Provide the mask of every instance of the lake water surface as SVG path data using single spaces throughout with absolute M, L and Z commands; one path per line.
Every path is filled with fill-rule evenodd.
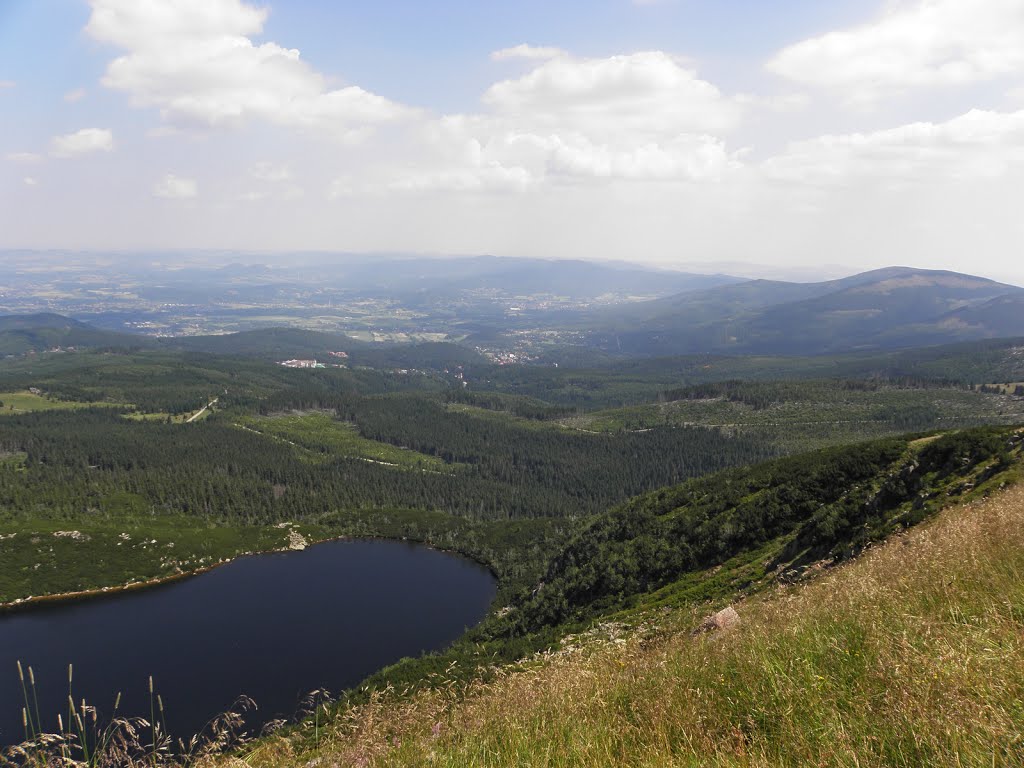
M 471 561 L 412 544 L 382 541 L 337 541 L 316 545 L 304 551 L 245 557 L 200 576 L 146 590 L 0 613 L 0 746 L 22 741 L 22 697 L 15 661 L 34 668 L 45 730 L 56 731 L 56 714 L 67 709 L 67 664 L 74 664 L 73 693 L 109 716 L 116 693 L 123 692 L 121 714 L 149 716 L 148 678 L 151 674 L 165 705 L 167 725 L 173 736 L 187 738 L 245 693 L 259 705 L 253 725 L 293 715 L 303 694 L 321 687 L 336 693 L 400 658 L 443 648 L 484 616 L 496 592 L 490 571 Z

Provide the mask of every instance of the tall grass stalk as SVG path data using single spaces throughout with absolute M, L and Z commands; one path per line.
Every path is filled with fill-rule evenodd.
M 17 660 L 17 670 L 24 704 L 22 712 L 23 718 L 23 724 L 25 732 L 25 740 L 27 741 L 36 737 L 36 729 L 32 711 L 29 705 L 28 690 L 25 676 L 21 661 Z
M 212 719 L 201 732 L 184 741 L 177 741 L 177 750 L 172 750 L 163 700 L 150 680 L 151 702 L 151 718 L 125 718 L 120 712 L 122 693 L 116 695 L 110 717 L 100 720 L 97 709 L 83 699 L 76 705 L 72 694 L 68 695 L 68 721 L 61 712 L 56 715 L 56 732 L 33 731 L 30 722 L 39 722 L 38 707 L 23 706 L 23 726 L 28 737 L 23 743 L 0 751 L 0 768 L 47 768 L 58 765 L 70 768 L 174 768 L 207 763 L 211 756 L 243 744 L 244 712 L 256 706 L 247 697 L 241 697 L 229 711 Z M 28 701 L 28 688 L 36 685 L 29 666 L 28 682 L 22 696 Z M 20 681 L 26 678 L 21 667 Z M 73 674 L 69 669 L 69 680 L 73 680 Z
M 154 683 L 153 678 L 150 674 L 148 682 L 150 717 L 151 740 L 150 753 L 151 764 L 156 766 L 157 744 L 157 722 L 155 717 L 154 698 Z
M 31 688 L 34 708 L 36 728 L 33 737 L 37 735 L 41 729 L 40 711 L 38 701 L 38 695 L 33 668 L 30 664 L 28 670 L 29 683 Z

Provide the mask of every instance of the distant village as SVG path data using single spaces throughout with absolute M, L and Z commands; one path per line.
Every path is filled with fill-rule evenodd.
M 288 368 L 303 369 L 327 368 L 328 365 L 315 359 L 288 359 L 290 360 L 279 361 L 278 365 Z M 330 351 L 327 355 L 339 359 L 348 359 L 348 353 L 343 351 Z M 343 363 L 332 363 L 329 367 L 346 367 Z

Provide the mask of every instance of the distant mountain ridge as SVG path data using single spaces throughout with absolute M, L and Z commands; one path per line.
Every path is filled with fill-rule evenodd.
M 891 267 L 818 283 L 796 283 L 756 280 L 607 309 L 586 317 L 581 324 L 590 330 L 594 346 L 635 354 L 675 354 L 709 352 L 744 354 L 810 354 L 905 347 L 1024 334 L 1024 289 L 975 276 L 946 271 Z
M 892 267 L 816 283 L 752 280 L 736 283 L 731 277 L 679 275 L 689 287 L 671 296 L 580 311 L 569 310 L 517 320 L 520 329 L 534 323 L 542 330 L 571 331 L 591 353 L 623 357 L 696 354 L 759 355 L 809 355 L 908 348 L 1024 335 L 1024 288 L 957 272 Z M 275 327 L 224 335 L 160 338 L 99 329 L 61 315 L 44 313 L 0 318 L 0 354 L 24 354 L 62 347 L 171 349 L 278 359 L 298 357 L 323 358 L 332 350 L 354 354 L 353 363 L 416 368 L 409 358 L 440 367 L 480 362 L 483 358 L 470 348 L 453 344 L 411 345 L 400 356 L 382 351 L 386 348 L 358 341 L 346 335 L 288 327 Z M 510 268 L 507 284 L 556 290 L 560 280 L 570 280 L 585 273 L 579 262 L 563 272 L 561 263 L 548 263 L 549 272 L 519 271 L 523 260 L 493 261 L 488 279 L 495 279 L 494 263 Z M 454 275 L 449 284 L 423 290 L 458 291 L 461 281 L 476 279 L 468 275 Z M 727 282 L 704 288 L 693 287 L 705 280 Z M 609 269 L 601 265 L 595 274 L 605 278 Z M 509 329 L 512 321 L 506 317 L 499 328 Z M 651 274 L 639 269 L 637 276 L 647 279 Z
M 484 363 L 486 359 L 474 350 L 451 343 L 437 342 L 396 345 L 369 344 L 344 335 L 289 327 L 277 327 L 219 335 L 174 337 L 155 337 L 97 329 L 82 322 L 56 314 L 0 316 L 0 355 L 22 355 L 60 349 L 161 350 L 248 357 L 276 361 L 296 358 L 383 368 L 441 368 Z M 349 357 L 342 359 L 331 358 L 331 352 L 343 352 Z
M 23 354 L 59 348 L 90 348 L 147 346 L 153 340 L 126 334 L 98 329 L 84 323 L 54 313 L 40 313 L 27 315 L 0 316 L 0 355 Z
M 486 256 L 447 258 L 426 258 L 383 256 L 351 258 L 331 264 L 321 263 L 314 266 L 299 263 L 290 268 L 253 264 L 232 263 L 213 269 L 196 267 L 159 274 L 151 285 L 139 286 L 140 294 L 148 298 L 173 300 L 188 297 L 207 300 L 220 295 L 227 289 L 252 298 L 277 296 L 282 288 L 309 285 L 362 293 L 400 297 L 423 294 L 450 295 L 478 292 L 491 292 L 505 296 L 540 294 L 562 295 L 577 298 L 592 298 L 606 294 L 631 294 L 659 296 L 741 282 L 744 278 L 721 274 L 704 274 L 611 262 L 596 262 L 581 260 Z

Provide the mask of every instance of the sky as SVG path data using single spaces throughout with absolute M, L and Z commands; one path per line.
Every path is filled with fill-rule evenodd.
M 777 270 L 830 275 L 895 264 L 962 271 L 1024 283 L 1024 0 L 515 0 L 393 0 L 318 2 L 310 0 L 0 0 L 0 248 L 138 251 L 184 249 L 472 254 L 612 260 L 712 271 Z

